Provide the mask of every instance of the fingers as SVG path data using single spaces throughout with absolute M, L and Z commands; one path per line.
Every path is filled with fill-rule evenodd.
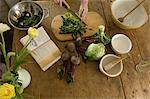
M 63 3 L 67 8 L 70 8 L 69 4 L 64 0 L 54 0 L 54 2 L 58 4 L 62 7 Z
M 82 20 L 84 20 L 88 12 L 88 6 L 82 7 L 84 6 L 80 6 L 79 13 L 79 15 Z
M 83 10 L 82 6 L 80 6 L 79 11 L 79 17 L 83 16 L 82 15 Z
M 88 10 L 86 9 L 84 10 L 83 11 L 81 17 L 82 21 L 83 20 L 85 19 L 88 12 Z
M 54 0 L 55 3 L 59 4 L 59 1 L 61 0 Z
M 54 2 L 58 4 L 59 2 L 59 0 L 54 0 Z
M 62 7 L 63 0 L 60 0 L 59 3 L 60 6 Z
M 63 1 L 63 3 L 68 7 L 66 8 L 70 8 L 69 4 L 64 0 Z
M 61 0 L 57 0 L 58 4 L 60 1 Z
M 79 11 L 79 15 L 82 20 L 85 19 L 86 16 L 88 12 L 88 0 L 81 0 L 81 3 Z

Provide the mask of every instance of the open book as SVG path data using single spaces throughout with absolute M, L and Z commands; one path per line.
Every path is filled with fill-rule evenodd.
M 32 56 L 40 66 L 43 71 L 45 71 L 50 67 L 61 58 L 61 53 L 57 46 L 55 44 L 50 38 L 47 34 L 43 27 L 39 27 L 41 28 L 38 28 L 39 33 L 38 37 L 34 38 L 27 48 L 30 52 L 30 53 Z M 28 34 L 27 36 L 24 37 L 20 39 L 20 41 L 24 46 L 29 38 Z

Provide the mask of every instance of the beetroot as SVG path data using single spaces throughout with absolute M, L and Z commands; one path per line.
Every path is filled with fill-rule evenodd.
M 80 58 L 77 56 L 72 56 L 71 58 L 71 62 L 76 65 L 80 64 Z
M 78 54 L 76 50 L 76 47 L 74 43 L 69 43 L 66 45 L 66 49 L 62 54 L 61 59 L 63 62 L 63 63 L 59 70 L 58 71 L 58 75 L 61 80 L 63 77 L 66 77 L 66 81 L 68 84 L 74 81 L 74 77 L 75 69 L 76 65 L 80 64 L 80 56 L 79 58 Z
M 69 60 L 70 56 L 68 52 L 66 51 L 62 53 L 61 59 L 64 61 Z
M 68 43 L 66 47 L 68 51 L 72 52 L 76 51 L 75 44 L 73 43 Z

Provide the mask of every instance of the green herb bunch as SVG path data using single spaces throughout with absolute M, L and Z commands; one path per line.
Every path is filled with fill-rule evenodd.
M 60 28 L 61 32 L 60 30 L 60 34 L 71 34 L 74 40 L 75 39 L 76 39 L 79 33 L 79 37 L 80 36 L 84 35 L 82 34 L 86 32 L 86 24 L 83 23 L 80 19 L 76 18 L 77 17 L 73 15 L 69 12 L 67 12 L 62 16 L 61 16 L 63 20 L 63 24 Z

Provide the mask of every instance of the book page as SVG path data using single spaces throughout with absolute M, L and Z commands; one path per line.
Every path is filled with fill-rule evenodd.
M 39 30 L 39 34 L 38 37 L 37 37 L 29 44 L 28 49 L 30 52 L 30 53 L 32 56 L 40 66 L 43 71 L 47 70 L 50 66 L 51 66 L 61 58 L 61 53 L 59 49 L 56 45 L 50 38 L 47 34 L 43 27 L 41 27 L 37 30 Z M 23 37 L 20 41 L 24 46 L 29 38 L 28 34 L 27 36 Z
M 43 70 L 45 71 L 45 68 L 49 67 L 59 59 L 60 59 L 61 55 L 61 53 L 58 48 L 51 39 L 50 41 L 47 42 L 43 45 L 36 49 L 31 52 L 31 54 L 38 63 Z
M 42 44 L 50 40 L 50 38 L 46 32 L 43 27 L 39 27 L 41 28 L 38 28 L 39 34 L 36 38 L 33 39 L 27 48 L 29 48 L 27 49 L 31 51 L 38 47 Z M 25 45 L 29 38 L 28 34 L 27 36 L 26 36 L 19 41 L 24 45 Z

